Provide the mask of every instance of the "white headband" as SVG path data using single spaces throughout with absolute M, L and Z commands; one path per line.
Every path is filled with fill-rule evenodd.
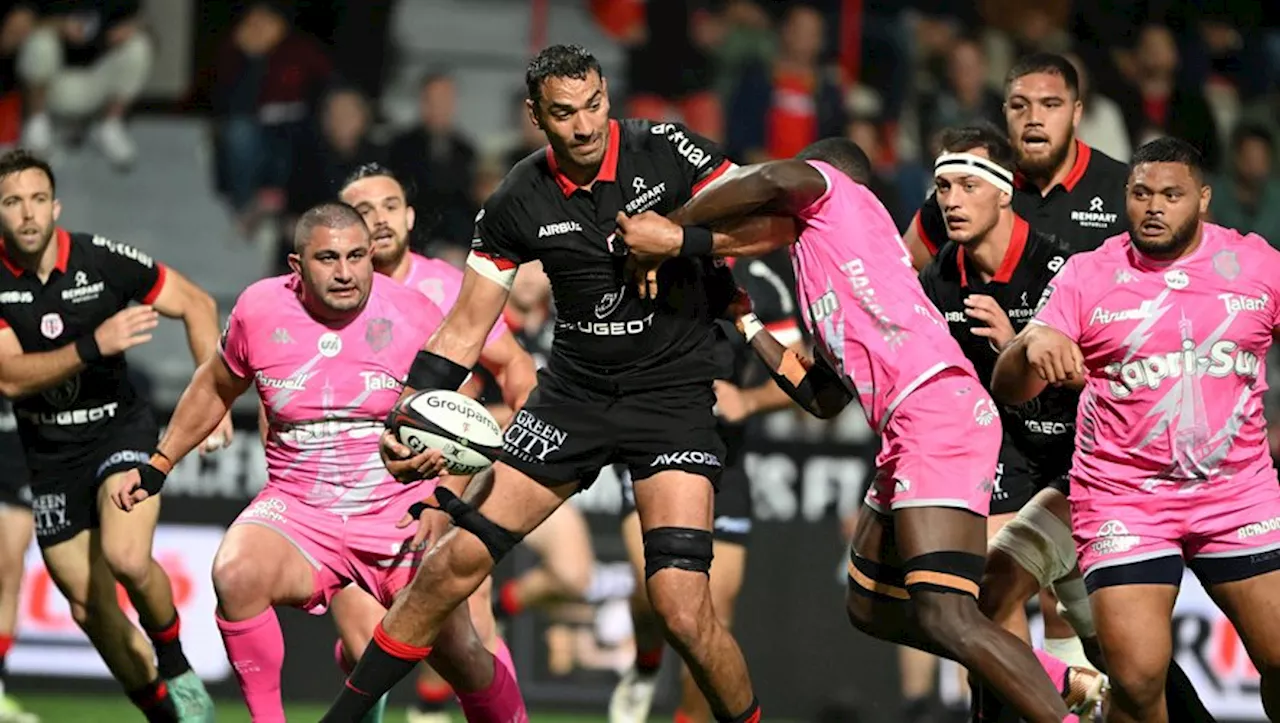
M 964 173 L 982 178 L 1004 193 L 1013 194 L 1013 173 L 995 164 L 988 159 L 967 152 L 965 153 L 945 153 L 939 156 L 935 162 L 934 178 L 946 173 Z

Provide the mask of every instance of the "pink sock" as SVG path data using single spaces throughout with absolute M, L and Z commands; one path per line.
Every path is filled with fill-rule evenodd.
M 239 683 L 253 723 L 286 723 L 281 696 L 281 675 L 285 652 L 282 633 L 274 608 L 269 608 L 262 613 L 245 621 L 231 622 L 218 617 L 216 621 L 221 633 L 226 651 Z
M 1069 665 L 1063 661 L 1041 650 L 1036 649 L 1034 653 L 1046 673 L 1060 694 L 1065 695 L 1067 690 Z
M 528 723 L 528 717 L 519 688 L 509 669 L 494 657 L 494 675 L 492 683 L 486 690 L 470 693 L 457 692 L 457 696 L 465 718 L 470 723 Z
M 499 663 L 507 668 L 511 675 L 512 679 L 518 682 L 518 677 L 510 649 L 501 636 L 496 637 L 496 649 L 493 653 Z

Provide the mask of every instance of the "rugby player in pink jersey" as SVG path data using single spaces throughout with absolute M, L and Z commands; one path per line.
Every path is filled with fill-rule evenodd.
M 1133 156 L 1125 204 L 1132 232 L 1109 238 L 1100 249 L 1072 257 L 1047 289 L 1036 318 L 1002 353 L 993 376 L 993 391 L 1005 404 L 1034 399 L 1045 387 L 1083 379 L 1071 479 L 1072 524 L 1099 640 L 1114 687 L 1111 721 L 1163 722 L 1168 719 L 1163 690 L 1172 647 L 1170 620 L 1186 564 L 1236 628 L 1261 678 L 1261 697 L 1268 719 L 1280 721 L 1280 639 L 1275 602 L 1280 596 L 1280 489 L 1269 452 L 1262 403 L 1266 382 L 1260 372 L 1280 320 L 1280 254 L 1263 239 L 1204 222 L 1212 199 L 1198 151 L 1180 139 L 1164 138 L 1144 145 Z
M 150 464 L 130 474 L 113 489 L 112 498 L 125 511 L 159 490 L 169 469 L 207 436 L 238 396 L 254 385 L 265 406 L 269 426 L 267 441 L 268 484 L 228 531 L 213 564 L 213 580 L 218 599 L 218 624 L 254 723 L 285 721 L 279 686 L 285 646 L 273 606 L 291 605 L 319 615 L 342 587 L 355 582 L 381 604 L 363 619 L 365 643 L 396 593 L 410 581 L 421 555 L 405 512 L 431 485 L 401 483 L 388 474 L 379 455 L 379 437 L 411 363 L 444 317 L 417 292 L 373 273 L 371 235 L 357 211 L 343 203 L 326 203 L 307 211 L 297 223 L 290 263 L 295 273 L 257 282 L 242 293 L 227 323 L 218 354 L 201 365 L 184 393 Z M 468 720 L 508 723 L 528 719 L 510 671 L 483 648 L 464 607 L 452 614 L 430 658 L 457 692 Z
M 815 338 L 818 361 L 812 366 L 771 339 L 753 314 L 739 319 L 739 328 L 775 372 L 775 378 L 803 407 L 820 416 L 831 416 L 851 396 L 858 396 L 869 422 L 882 438 L 876 477 L 859 514 L 851 548 L 847 610 L 853 625 L 868 634 L 956 659 L 995 690 L 1029 722 L 1058 723 L 1070 715 L 1064 699 L 1070 671 L 1064 663 L 1032 650 L 982 615 L 976 603 L 986 547 L 986 521 L 1002 432 L 996 408 L 918 281 L 907 252 L 887 212 L 862 182 L 869 176 L 869 161 L 855 143 L 831 138 L 811 145 L 798 158 L 731 170 L 667 218 L 652 214 L 618 218 L 619 235 L 632 251 L 645 293 L 656 294 L 652 269 L 666 258 L 684 255 L 750 256 L 789 244 L 805 320 Z M 1080 703 L 1080 711 L 1093 715 L 1096 695 Z M 1057 689 L 1037 664 L 1037 657 L 1058 684 Z

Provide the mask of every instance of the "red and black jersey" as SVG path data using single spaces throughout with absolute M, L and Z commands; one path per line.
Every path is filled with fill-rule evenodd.
M 44 352 L 59 349 L 94 331 L 103 322 L 132 303 L 154 303 L 164 284 L 166 267 L 131 246 L 91 234 L 74 233 L 58 228 L 53 239 L 58 253 L 55 267 L 46 282 L 15 264 L 0 247 L 0 328 L 12 328 L 25 352 Z M 47 455 L 70 452 L 98 438 L 112 420 L 148 410 L 127 377 L 127 364 L 123 355 L 101 359 L 51 389 L 13 401 L 19 432 L 28 451 Z
M 1015 190 L 1013 196 L 1013 210 L 1038 232 L 1053 239 L 1074 253 L 1096 249 L 1108 238 L 1129 229 L 1125 211 L 1125 191 L 1129 170 L 1126 165 L 1076 140 L 1077 154 L 1075 163 L 1063 181 L 1044 194 L 1020 174 L 1015 174 Z M 935 196 L 931 194 L 912 221 L 920 238 L 935 256 L 948 239 L 944 217 Z
M 732 165 L 715 145 L 677 124 L 632 120 L 610 121 L 606 154 L 590 190 L 581 188 L 561 173 L 551 149 L 535 152 L 515 166 L 478 215 L 472 252 L 501 271 L 538 259 L 550 280 L 557 317 L 555 335 L 547 370 L 605 393 L 622 393 L 706 381 L 720 377 L 727 360 L 718 351 L 715 323 L 717 301 L 732 293 L 732 280 L 717 261 L 679 257 L 664 264 L 659 271 L 659 299 L 641 299 L 626 270 L 627 246 L 615 237 L 617 213 L 633 215 L 649 210 L 666 215 L 680 206 Z

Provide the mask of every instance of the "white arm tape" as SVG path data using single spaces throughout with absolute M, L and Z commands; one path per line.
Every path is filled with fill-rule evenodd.
M 740 319 L 742 326 L 742 332 L 745 339 L 748 343 L 759 333 L 764 330 L 764 326 L 757 316 L 753 313 L 748 313 Z
M 508 269 L 500 268 L 490 257 L 471 251 L 468 256 L 466 265 L 482 276 L 500 285 L 507 290 L 511 289 L 519 267 L 514 266 Z

